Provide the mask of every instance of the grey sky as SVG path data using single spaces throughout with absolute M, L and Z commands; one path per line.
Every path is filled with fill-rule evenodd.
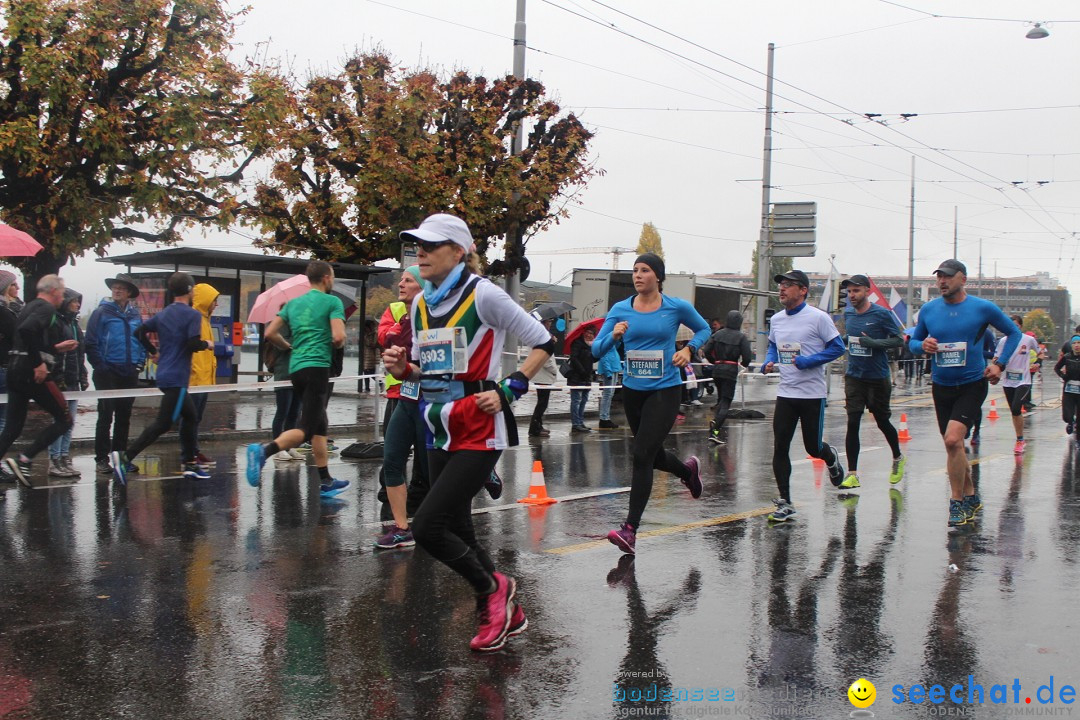
M 1080 55 L 1080 22 L 1049 22 L 1050 38 L 1025 40 L 1026 21 L 1078 21 L 1080 8 L 1069 2 L 904 2 L 910 7 L 946 14 L 1013 19 L 1017 22 L 936 18 L 878 0 L 743 2 L 670 2 L 566 0 L 528 0 L 528 74 L 543 81 L 551 94 L 595 131 L 593 158 L 606 175 L 594 179 L 569 219 L 529 242 L 532 251 L 594 246 L 634 246 L 644 220 L 660 227 L 670 271 L 747 272 L 759 222 L 765 62 L 768 41 L 777 43 L 773 201 L 816 200 L 819 207 L 818 257 L 797 260 L 798 267 L 823 272 L 832 253 L 841 273 L 898 274 L 906 273 L 910 156 L 917 154 L 916 275 L 926 275 L 952 250 L 953 206 L 958 206 L 960 256 L 976 274 L 979 238 L 983 238 L 984 270 L 1010 276 L 1048 270 L 1076 293 L 1080 288 L 1077 231 L 1080 225 L 1080 86 L 1074 81 Z M 496 76 L 511 70 L 514 0 L 451 2 L 428 0 L 340 1 L 255 0 L 237 35 L 236 53 L 286 57 L 298 74 L 335 69 L 354 48 L 380 47 L 406 66 L 428 65 Z M 533 255 L 533 280 L 557 279 L 575 266 L 608 267 L 607 255 Z M 192 239 L 189 245 L 242 248 L 244 237 L 235 234 Z M 627 17 L 631 15 L 713 51 L 703 49 Z M 677 54 L 681 58 L 610 29 L 610 25 Z M 80 280 L 98 272 L 80 260 Z M 881 112 L 884 125 L 861 116 Z M 919 114 L 906 123 L 900 113 Z

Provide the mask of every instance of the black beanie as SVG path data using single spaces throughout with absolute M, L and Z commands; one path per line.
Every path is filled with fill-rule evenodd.
M 665 267 L 663 259 L 654 253 L 649 252 L 641 254 L 637 257 L 634 264 L 643 263 L 649 266 L 656 275 L 659 282 L 663 282 L 665 278 Z

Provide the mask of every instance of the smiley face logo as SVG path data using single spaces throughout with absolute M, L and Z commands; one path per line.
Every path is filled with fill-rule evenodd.
M 876 698 L 876 689 L 874 685 L 864 678 L 860 678 L 853 683 L 848 689 L 848 697 L 853 706 L 857 708 L 864 709 L 872 705 Z

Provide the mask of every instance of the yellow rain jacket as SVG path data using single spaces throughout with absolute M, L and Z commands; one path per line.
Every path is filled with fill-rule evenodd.
M 202 315 L 200 338 L 207 341 L 210 345 L 209 349 L 192 353 L 190 386 L 216 385 L 216 374 L 217 360 L 213 350 L 214 339 L 210 319 L 212 305 L 219 295 L 219 291 L 209 284 L 199 283 L 194 286 L 192 298 L 192 307 Z

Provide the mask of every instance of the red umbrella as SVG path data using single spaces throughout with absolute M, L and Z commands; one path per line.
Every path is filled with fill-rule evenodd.
M 0 257 L 26 257 L 33 256 L 42 250 L 43 246 L 26 233 L 5 224 L 0 224 Z
M 605 320 L 604 316 L 585 321 L 580 324 L 565 337 L 563 353 L 569 353 L 572 343 L 587 330 L 590 329 L 598 333 Z

